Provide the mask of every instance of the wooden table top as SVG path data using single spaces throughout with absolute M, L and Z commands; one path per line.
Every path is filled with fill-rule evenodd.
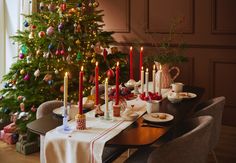
M 158 138 L 165 134 L 169 130 L 180 122 L 188 117 L 193 113 L 195 106 L 199 103 L 204 92 L 204 88 L 195 87 L 191 87 L 185 86 L 183 90 L 197 94 L 197 97 L 192 99 L 184 99 L 182 102 L 175 104 L 170 103 L 167 98 L 163 100 L 160 105 L 160 112 L 168 113 L 174 116 L 174 120 L 170 122 L 166 123 L 161 123 L 162 128 L 142 126 L 144 119 L 141 117 L 131 125 L 105 144 L 108 146 L 125 146 L 130 148 L 144 146 L 149 145 L 153 143 L 158 140 Z M 62 119 L 52 113 L 48 115 L 27 124 L 27 128 L 32 132 L 37 134 L 44 135 L 49 131 L 61 125 L 62 125 Z

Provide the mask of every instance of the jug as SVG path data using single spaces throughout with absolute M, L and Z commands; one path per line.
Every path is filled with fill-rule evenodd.
M 159 79 L 160 75 L 159 70 L 160 72 L 160 66 L 162 71 L 161 80 L 161 88 L 169 88 L 174 81 L 179 75 L 180 73 L 180 69 L 178 67 L 174 66 L 170 68 L 169 64 L 165 64 L 161 65 L 161 64 L 155 61 L 154 61 L 156 66 L 158 70 L 156 74 L 156 77 L 157 85 L 155 86 L 159 87 Z M 173 76 L 172 78 L 170 73 L 172 70 L 176 70 L 176 75 L 175 73 L 174 78 Z

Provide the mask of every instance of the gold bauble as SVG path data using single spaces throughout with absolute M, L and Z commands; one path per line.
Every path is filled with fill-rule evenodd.
M 76 44 L 79 45 L 81 43 L 79 39 L 77 41 L 76 39 Z
M 20 72 L 21 75 L 25 74 L 25 70 L 23 68 Z

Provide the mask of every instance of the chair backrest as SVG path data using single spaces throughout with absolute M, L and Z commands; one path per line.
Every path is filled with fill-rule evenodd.
M 185 122 L 184 123 L 185 132 L 180 136 L 154 150 L 149 156 L 148 161 L 148 163 L 169 163 L 167 162 L 176 163 L 202 163 L 206 162 L 206 159 L 208 155 L 209 150 L 208 143 L 209 141 L 212 124 L 213 118 L 210 116 L 201 116 L 194 118 L 190 119 Z
M 63 106 L 63 102 L 61 101 L 54 100 L 52 101 L 47 101 L 41 104 L 38 108 L 36 114 L 36 118 L 38 119 L 48 114 L 49 114 L 55 109 L 59 107 Z
M 199 110 L 194 114 L 194 117 L 206 115 L 209 115 L 213 117 L 213 123 L 211 135 L 210 140 L 210 150 L 213 150 L 216 146 L 218 142 L 220 134 L 222 121 L 222 115 L 225 103 L 225 97 L 221 96 L 222 97 L 217 97 L 209 100 L 206 102 L 207 106 L 206 106 L 201 109 L 197 109 Z

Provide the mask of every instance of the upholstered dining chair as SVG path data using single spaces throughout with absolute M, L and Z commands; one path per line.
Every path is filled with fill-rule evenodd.
M 62 106 L 63 106 L 63 102 L 54 100 L 55 101 L 48 101 L 41 104 L 38 108 L 36 114 L 36 118 L 38 119 L 48 114 L 52 113 L 53 110 Z M 109 163 L 114 160 L 118 157 L 124 152 L 128 149 L 127 148 L 121 147 L 104 147 L 104 149 L 102 157 L 103 163 Z M 40 163 L 45 163 L 43 152 L 44 142 L 45 136 L 41 135 L 40 136 Z
M 196 109 L 196 114 L 195 112 L 194 117 L 206 115 L 209 115 L 213 117 L 213 123 L 212 130 L 209 143 L 210 152 L 211 152 L 215 160 L 215 162 L 218 162 L 217 159 L 214 149 L 218 143 L 220 134 L 222 121 L 222 114 L 224 109 L 225 101 L 225 97 L 221 96 L 222 97 L 217 97 L 209 100 L 198 105 Z
M 185 121 L 182 125 L 182 131 L 178 133 L 181 135 L 167 143 L 157 147 L 149 146 L 151 147 L 142 148 L 138 150 L 125 161 L 125 163 L 146 163 L 144 162 L 153 163 L 170 163 L 168 162 L 175 163 L 205 163 L 209 151 L 208 145 L 213 119 L 211 116 L 202 116 L 194 118 Z

